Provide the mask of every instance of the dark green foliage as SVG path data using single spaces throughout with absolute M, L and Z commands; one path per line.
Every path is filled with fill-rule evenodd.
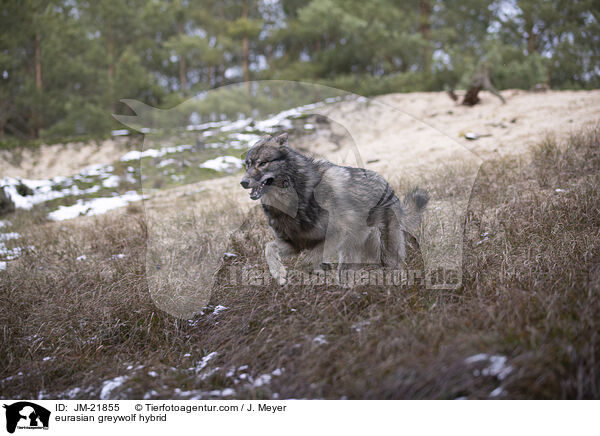
M 4 0 L 0 15 L 0 149 L 38 139 L 51 142 L 85 136 L 101 139 L 122 126 L 111 117 L 111 113 L 123 113 L 121 98 L 138 99 L 153 107 L 170 108 L 203 91 L 246 80 L 281 79 L 321 83 L 363 95 L 415 91 L 434 91 L 465 86 L 483 61 L 491 66 L 491 79 L 498 89 L 515 88 L 527 89 L 541 82 L 556 88 L 588 89 L 600 86 L 600 12 L 597 2 L 556 0 L 413 0 L 402 2 L 387 0 L 362 1 L 354 0 L 280 0 L 276 2 L 260 0 L 116 1 L 64 0 L 26 1 Z M 239 99 L 219 101 L 212 116 L 235 114 Z

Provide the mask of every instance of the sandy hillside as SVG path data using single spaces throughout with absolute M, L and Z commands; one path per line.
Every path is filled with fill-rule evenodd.
M 497 153 L 501 155 L 521 153 L 547 133 L 553 132 L 560 136 L 586 125 L 592 125 L 600 121 L 600 91 L 556 91 L 544 93 L 534 93 L 517 90 L 507 90 L 502 93 L 508 103 L 503 104 L 495 97 L 488 93 L 482 93 L 482 102 L 474 107 L 467 107 L 456 104 L 444 93 L 423 93 L 391 94 L 375 98 L 373 104 L 345 103 L 321 112 L 341 124 L 337 127 L 339 136 L 352 137 L 366 166 L 386 174 L 394 173 L 399 166 L 404 168 L 413 165 L 426 166 L 456 158 L 456 151 L 462 148 L 485 160 Z M 326 156 L 334 152 L 335 146 L 307 137 L 302 143 L 308 148 L 315 148 Z M 469 131 L 480 136 L 477 140 L 469 140 L 464 137 Z
M 474 107 L 466 107 L 456 104 L 444 93 L 421 93 L 391 94 L 364 101 L 337 103 L 315 111 L 328 117 L 333 123 L 317 127 L 313 133 L 293 141 L 292 146 L 312 151 L 335 162 L 353 165 L 361 165 L 379 172 L 389 178 L 400 171 L 410 172 L 412 168 L 419 173 L 434 171 L 437 166 L 474 159 L 480 162 L 496 155 L 516 154 L 526 151 L 528 147 L 550 132 L 561 136 L 581 127 L 596 124 L 600 119 L 600 90 L 588 91 L 552 91 L 544 93 L 534 93 L 517 90 L 507 90 L 502 92 L 507 102 L 503 104 L 489 93 L 483 92 L 481 103 Z M 126 152 L 126 142 L 109 140 L 99 146 L 95 144 L 75 144 L 44 146 L 37 151 L 24 150 L 15 159 L 15 152 L 0 152 L 0 175 L 13 177 L 40 178 L 71 175 L 92 164 L 110 163 Z M 154 192 L 148 203 L 164 204 L 167 198 L 173 199 L 205 187 L 207 192 L 238 199 L 250 206 L 246 193 L 238 187 L 238 175 L 179 187 L 174 190 Z M 475 140 L 465 139 L 464 135 L 469 132 L 482 136 Z
M 44 145 L 38 148 L 12 151 L 0 150 L 0 178 L 5 176 L 32 179 L 43 179 L 58 176 L 69 176 L 77 173 L 87 166 L 99 163 L 109 163 L 119 159 L 125 153 L 127 140 L 122 138 L 108 140 L 98 143 L 75 143 Z
M 507 103 L 503 104 L 494 96 L 486 92 L 481 93 L 482 102 L 473 108 L 456 104 L 444 93 L 422 93 L 392 94 L 378 97 L 369 102 L 346 102 L 316 111 L 335 121 L 323 128 L 317 127 L 315 133 L 293 141 L 292 146 L 312 151 L 337 163 L 365 166 L 391 178 L 400 171 L 412 171 L 422 174 L 441 166 L 452 165 L 472 158 L 481 162 L 498 155 L 522 153 L 549 133 L 562 137 L 582 127 L 594 125 L 600 121 L 600 90 L 588 91 L 554 91 L 543 93 L 534 93 L 517 90 L 502 91 Z M 233 176 L 212 181 L 209 190 L 222 194 L 238 196 L 241 201 L 249 202 L 246 193 L 238 188 L 239 177 Z M 481 136 L 475 141 L 464 137 L 469 131 Z M 358 151 L 359 161 L 353 152 Z

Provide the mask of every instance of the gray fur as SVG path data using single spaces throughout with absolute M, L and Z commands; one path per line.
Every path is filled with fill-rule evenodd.
M 338 268 L 350 264 L 376 264 L 393 268 L 402 267 L 405 257 L 405 231 L 417 236 L 422 212 L 429 199 L 424 191 L 414 190 L 401 202 L 384 178 L 372 171 L 360 168 L 338 166 L 324 160 L 318 160 L 304 155 L 290 148 L 287 142 L 287 133 L 275 137 L 267 136 L 260 139 L 248 152 L 245 157 L 246 173 L 241 182 L 243 187 L 251 190 L 251 198 L 259 199 L 276 239 L 266 245 L 265 253 L 271 274 L 282 285 L 286 283 L 287 273 L 281 259 L 285 257 L 303 253 L 306 266 L 312 269 L 318 269 L 324 264 L 337 264 Z

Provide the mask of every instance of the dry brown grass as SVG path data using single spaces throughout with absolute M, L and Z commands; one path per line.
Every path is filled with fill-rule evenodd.
M 295 286 L 239 286 L 226 281 L 227 267 L 266 268 L 261 251 L 269 237 L 267 224 L 260 214 L 252 216 L 228 249 L 239 256 L 226 261 L 216 278 L 210 307 L 193 321 L 177 320 L 155 308 L 144 277 L 146 230 L 139 211 L 64 225 L 33 225 L 25 236 L 37 249 L 0 272 L 0 384 L 0 395 L 5 398 L 33 398 L 43 391 L 47 397 L 99 398 L 103 381 L 125 375 L 124 383 L 109 393 L 110 398 L 163 398 L 216 397 L 209 391 L 233 388 L 235 398 L 488 398 L 495 389 L 500 398 L 596 398 L 600 397 L 599 352 L 600 274 L 600 128 L 572 135 L 564 145 L 549 137 L 526 157 L 486 162 L 480 171 L 470 202 L 464 238 L 463 287 L 456 291 L 430 291 L 421 286 L 341 288 L 333 285 Z M 505 377 L 483 372 L 486 363 L 465 363 L 465 358 L 480 353 L 506 357 L 513 370 Z M 280 368 L 285 370 L 261 385 L 247 381 Z M 218 353 L 200 372 L 192 368 L 210 352 Z M 414 244 L 411 248 L 411 264 L 418 267 L 420 260 Z M 216 304 L 228 307 L 217 314 L 210 314 Z M 127 255 L 122 259 L 110 259 L 116 252 Z M 87 253 L 86 261 L 76 261 L 77 256 Z M 446 185 L 438 191 L 452 192 Z

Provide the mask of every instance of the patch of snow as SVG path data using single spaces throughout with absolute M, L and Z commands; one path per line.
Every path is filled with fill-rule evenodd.
M 87 257 L 84 253 L 83 255 L 77 257 L 76 260 L 77 261 L 82 261 L 87 259 Z
M 105 176 L 110 172 L 114 171 L 114 167 L 112 165 L 104 164 L 95 164 L 87 167 L 82 170 L 78 176 L 82 176 L 86 177 L 91 176 Z
M 220 128 L 221 133 L 222 132 L 226 132 L 236 130 L 238 130 L 246 127 L 252 122 L 252 118 L 244 118 L 233 122 L 229 122 Z
M 110 380 L 104 381 L 100 394 L 100 399 L 105 400 L 110 399 L 111 394 L 113 390 L 124 384 L 127 379 L 127 376 L 119 376 Z
M 129 183 L 135 184 L 137 183 L 137 179 L 131 173 L 127 173 L 125 176 L 125 181 Z
M 314 130 L 315 128 L 315 126 L 313 124 L 307 123 L 305 124 L 304 125 L 304 129 L 309 130 Z
M 326 340 L 324 335 L 317 335 L 313 340 L 313 342 L 318 343 L 316 344 L 321 345 L 328 344 L 328 341 Z
M 191 124 L 186 127 L 186 130 L 190 131 L 201 130 L 211 129 L 215 128 L 219 128 L 225 126 L 230 122 L 228 121 L 221 121 L 217 122 L 209 122 L 201 124 Z
M 150 391 L 145 393 L 143 399 L 147 400 L 150 399 L 155 396 L 158 395 L 157 391 L 153 390 Z
M 222 390 L 214 390 L 209 392 L 208 394 L 212 396 L 224 397 L 225 396 L 231 396 L 235 395 L 235 391 L 231 388 L 226 388 Z
M 6 220 L 0 220 L 0 228 L 7 227 L 12 225 L 11 222 L 10 222 Z
M 126 257 L 126 255 L 122 253 L 118 253 L 120 254 L 111 255 L 110 259 L 112 260 L 121 259 L 122 259 Z
M 170 158 L 160 162 L 157 166 L 157 167 L 161 168 L 172 164 L 176 164 L 178 162 L 174 159 Z
M 226 258 L 233 258 L 238 257 L 238 255 L 234 253 L 226 252 L 224 254 L 225 259 Z
M 195 368 L 195 370 L 197 373 L 203 370 L 207 365 L 209 361 L 219 354 L 216 352 L 211 352 L 202 358 L 200 362 L 198 362 Z
M 560 193 L 565 192 L 565 190 L 558 188 L 554 190 L 556 191 L 554 192 Z
M 114 175 L 110 175 L 108 178 L 102 181 L 102 185 L 107 188 L 115 188 L 119 186 L 121 179 L 121 177 Z
M 192 148 L 192 145 L 185 144 L 185 145 L 174 146 L 168 147 L 164 147 L 159 150 L 155 149 L 149 149 L 142 151 L 133 150 L 127 153 L 120 158 L 121 162 L 122 161 L 138 160 L 145 157 L 151 157 L 155 158 L 163 156 L 170 153 L 178 153 Z
M 229 138 L 235 140 L 248 143 L 253 143 L 259 140 L 260 136 L 256 134 L 246 133 L 233 133 L 229 135 Z
M 85 215 L 89 216 L 102 214 L 114 209 L 126 206 L 128 203 L 142 200 L 144 197 L 138 194 L 134 191 L 129 191 L 123 195 L 112 197 L 101 197 L 86 201 L 79 199 L 76 204 L 69 206 L 59 206 L 59 209 L 48 214 L 49 220 L 57 221 L 71 219 L 75 218 L 81 215 Z
M 201 168 L 207 168 L 212 169 L 216 171 L 223 172 L 233 172 L 239 170 L 242 166 L 242 160 L 236 157 L 232 156 L 221 156 L 214 159 L 209 160 L 200 165 Z
M 493 398 L 493 397 L 497 397 L 500 396 L 505 393 L 504 389 L 502 387 L 498 387 L 491 392 L 489 396 Z
M 220 367 L 217 366 L 200 375 L 200 380 L 205 380 L 212 376 L 215 373 L 220 370 Z
M 23 255 L 22 254 L 24 250 L 33 250 L 36 248 L 33 246 L 21 247 L 17 247 L 10 249 L 6 248 L 6 247 L 4 243 L 0 242 L 0 256 L 2 256 L 7 260 L 11 260 L 15 259 L 21 255 Z
M 0 271 L 5 271 L 7 267 L 7 262 L 3 261 L 0 261 Z
M 0 180 L 0 186 L 4 186 L 5 191 L 14 203 L 16 208 L 29 210 L 35 205 L 51 200 L 64 197 L 70 195 L 81 195 L 96 192 L 101 188 L 98 186 L 94 186 L 88 189 L 83 190 L 76 186 L 72 186 L 66 189 L 54 189 L 60 185 L 64 187 L 65 178 L 59 177 L 55 177 L 51 179 L 41 180 L 19 179 L 6 177 Z M 32 195 L 23 196 L 18 193 L 17 186 L 22 183 L 33 191 Z
M 270 383 L 272 377 L 271 374 L 265 374 L 258 376 L 254 381 L 253 386 L 256 387 L 260 387 L 266 384 Z
M 7 233 L 0 233 L 0 241 L 5 241 L 13 239 L 17 239 L 21 237 L 22 236 L 18 233 L 14 232 L 11 232 Z
M 69 399 L 73 399 L 81 392 L 81 388 L 77 387 L 76 387 L 64 392 L 62 396 L 64 396 Z
M 284 368 L 277 368 L 269 374 L 263 374 L 257 377 L 252 383 L 254 387 L 260 387 L 271 382 L 272 378 L 272 376 L 279 376 L 284 372 Z
M 227 307 L 221 305 L 217 305 L 214 309 L 213 313 L 211 314 L 216 315 L 217 315 L 222 311 L 228 309 Z
M 116 130 L 112 130 L 111 133 L 112 136 L 124 136 L 129 135 L 129 130 L 125 129 L 120 129 Z
M 505 356 L 497 355 L 489 355 L 485 353 L 481 353 L 469 357 L 465 359 L 465 363 L 470 364 L 486 361 L 490 363 L 488 366 L 481 370 L 481 374 L 485 376 L 493 376 L 501 380 L 505 379 L 514 369 L 512 365 L 507 365 L 507 359 Z

